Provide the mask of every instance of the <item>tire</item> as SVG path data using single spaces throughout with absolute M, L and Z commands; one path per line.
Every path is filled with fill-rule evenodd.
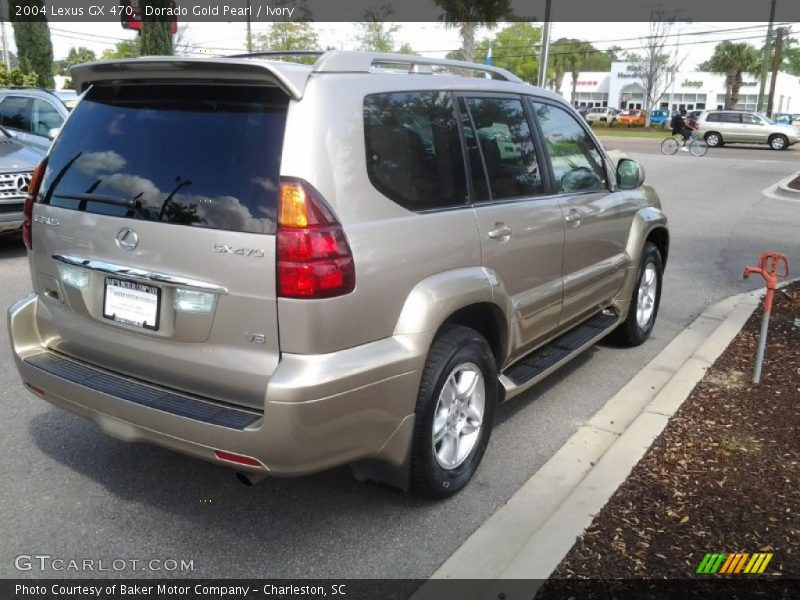
M 678 141 L 673 137 L 668 137 L 662 141 L 661 146 L 661 150 L 663 154 L 668 155 L 673 155 L 677 153 L 679 146 Z
M 700 140 L 696 140 L 691 142 L 689 148 L 690 152 L 693 156 L 700 157 L 704 156 L 708 150 L 708 144 L 704 141 Z
M 416 406 L 411 458 L 411 487 L 418 494 L 432 498 L 445 498 L 453 495 L 465 487 L 479 466 L 491 435 L 498 395 L 497 370 L 493 354 L 486 340 L 474 330 L 461 326 L 448 326 L 439 333 L 432 345 L 423 371 Z M 448 394 L 447 390 L 454 390 L 456 394 Z
M 708 132 L 704 137 L 705 142 L 707 143 L 709 147 L 719 147 L 723 146 L 724 142 L 722 136 L 717 132 Z
M 638 346 L 648 339 L 652 331 L 657 315 L 660 302 L 663 274 L 663 264 L 661 255 L 656 246 L 650 242 L 646 242 L 643 250 L 635 287 L 632 294 L 626 318 L 608 338 L 612 341 L 622 346 L 633 347 Z M 655 279 L 655 290 L 642 285 L 649 272 Z M 644 305 L 640 307 L 640 297 Z
M 784 135 L 777 134 L 770 137 L 768 141 L 771 149 L 774 150 L 786 150 L 788 147 L 788 140 Z

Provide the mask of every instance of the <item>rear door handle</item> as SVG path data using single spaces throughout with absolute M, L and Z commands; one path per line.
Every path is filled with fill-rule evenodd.
M 488 232 L 488 237 L 492 239 L 505 239 L 509 238 L 512 234 L 512 229 L 503 223 L 499 222 L 495 224 L 496 228 Z

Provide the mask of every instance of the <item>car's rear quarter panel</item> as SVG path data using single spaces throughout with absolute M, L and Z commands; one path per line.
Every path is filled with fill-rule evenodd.
M 408 295 L 419 282 L 432 275 L 464 267 L 479 267 L 481 263 L 480 244 L 475 216 L 470 206 L 419 215 L 397 205 L 372 186 L 367 174 L 364 138 L 363 99 L 367 93 L 436 88 L 422 76 L 409 83 L 408 78 L 379 75 L 337 75 L 311 76 L 302 102 L 290 104 L 281 175 L 304 178 L 317 188 L 331 205 L 343 226 L 353 253 L 356 269 L 356 290 L 345 296 L 325 300 L 307 301 L 281 298 L 278 302 L 281 351 L 302 354 L 325 353 L 392 336 Z

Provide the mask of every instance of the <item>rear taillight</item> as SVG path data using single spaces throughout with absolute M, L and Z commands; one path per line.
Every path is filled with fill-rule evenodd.
M 23 217 L 23 239 L 25 246 L 29 251 L 32 247 L 32 216 L 34 200 L 38 194 L 47 162 L 47 158 L 37 166 L 32 175 L 28 188 L 28 193 L 24 202 Z
M 355 268 L 352 254 L 342 227 L 319 193 L 309 183 L 295 179 L 282 179 L 280 189 L 277 241 L 277 292 L 280 297 L 308 299 L 327 298 L 343 295 L 352 292 L 355 286 Z

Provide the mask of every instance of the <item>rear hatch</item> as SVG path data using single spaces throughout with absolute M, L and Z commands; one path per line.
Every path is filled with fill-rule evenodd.
M 39 329 L 51 350 L 126 375 L 182 391 L 243 406 L 262 408 L 267 384 L 279 358 L 275 277 L 275 239 L 280 163 L 289 98 L 283 90 L 269 83 L 142 80 L 103 81 L 92 86 L 73 112 L 52 149 L 34 210 L 31 273 L 36 291 L 45 297 L 39 312 Z

